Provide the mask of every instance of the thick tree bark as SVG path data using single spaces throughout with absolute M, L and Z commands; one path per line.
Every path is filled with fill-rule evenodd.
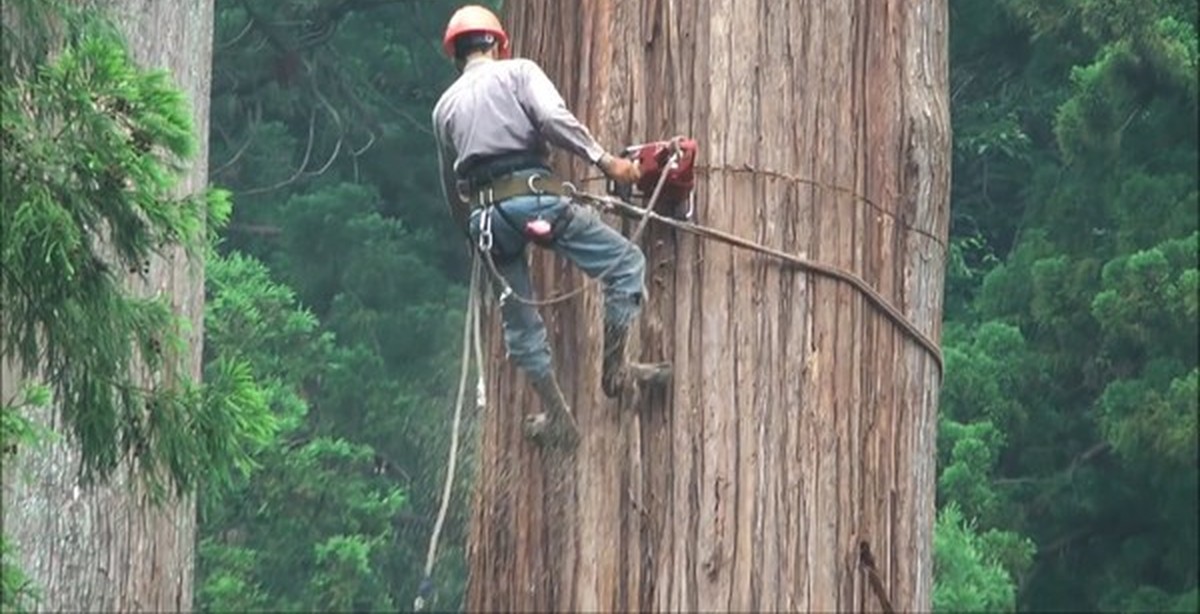
M 79 453 L 66 436 L 59 441 L 31 451 L 24 450 L 4 464 L 4 532 L 19 550 L 19 563 L 41 591 L 40 609 L 47 611 L 105 612 L 130 611 L 182 611 L 191 610 L 195 523 L 194 500 L 172 500 L 157 508 L 151 505 L 146 495 L 134 486 L 127 467 L 120 469 L 108 484 L 88 488 L 78 484 Z M 213 14 L 213 0 L 94 0 L 90 2 L 109 11 L 127 37 L 136 60 L 145 67 L 167 69 L 190 99 L 199 147 L 180 190 L 191 194 L 206 187 L 208 118 Z M 130 278 L 131 287 L 142 294 L 170 296 L 176 312 L 190 323 L 184 376 L 199 380 L 202 348 L 203 276 L 202 263 L 187 259 L 182 250 L 174 249 L 152 260 L 147 278 Z M 7 363 L 0 383 L 2 398 L 11 399 L 21 387 L 18 367 Z M 52 408 L 34 418 L 61 434 L 70 431 L 59 422 L 57 409 Z
M 675 362 L 676 376 L 670 393 L 613 403 L 600 394 L 600 294 L 590 290 L 581 300 L 544 310 L 554 343 L 558 372 L 578 417 L 584 438 L 574 457 L 540 452 L 520 439 L 519 414 L 537 405 L 524 380 L 505 363 L 496 328 L 491 336 L 490 410 L 483 419 L 469 562 L 468 610 L 770 610 L 837 611 L 882 609 L 859 556 L 864 545 L 872 554 L 889 601 L 899 610 L 927 611 L 931 604 L 936 408 L 940 377 L 936 361 L 846 284 L 782 267 L 774 260 L 656 228 L 646 238 L 649 295 L 636 356 Z M 943 0 L 683 0 L 605 1 L 512 0 L 505 5 L 517 53 L 542 63 L 578 115 L 611 147 L 684 133 L 700 140 L 703 166 L 697 192 L 698 222 L 860 274 L 934 340 L 939 338 L 948 209 L 950 135 L 947 84 L 947 6 Z M 580 274 L 548 252 L 533 256 L 541 293 L 582 283 Z M 577 179 L 593 171 L 573 162 L 561 169 Z

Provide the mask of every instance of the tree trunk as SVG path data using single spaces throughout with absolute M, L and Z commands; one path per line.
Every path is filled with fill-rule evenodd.
M 847 284 L 782 266 L 775 260 L 657 227 L 646 238 L 649 296 L 634 354 L 647 361 L 673 360 L 676 376 L 670 392 L 613 403 L 600 393 L 600 294 L 593 289 L 572 303 L 545 309 L 561 380 L 577 414 L 584 439 L 574 456 L 540 452 L 520 439 L 520 413 L 538 405 L 525 381 L 505 362 L 496 326 L 491 335 L 490 411 L 483 418 L 469 556 L 468 610 L 773 610 L 834 611 L 883 609 L 882 601 L 871 589 L 862 549 L 874 560 L 885 596 L 897 610 L 928 611 L 931 605 L 935 467 L 935 411 L 941 375 L 937 361 Z M 541 63 L 580 117 L 608 147 L 688 133 L 702 146 L 696 201 L 698 222 L 859 274 L 931 338 L 939 339 L 950 173 L 946 3 L 942 0 L 735 0 L 582 1 L 512 0 L 505 5 L 517 53 Z M 583 283 L 581 275 L 546 251 L 534 255 L 534 272 L 542 296 Z M 594 172 L 574 161 L 559 170 L 577 179 Z
M 157 508 L 151 505 L 146 494 L 136 487 L 127 467 L 119 469 L 108 484 L 84 488 L 78 482 L 79 450 L 66 438 L 32 450 L 23 450 L 4 466 L 4 531 L 19 552 L 18 563 L 41 591 L 41 611 L 182 611 L 191 609 L 196 504 L 191 498 L 171 500 Z M 128 39 L 134 57 L 143 67 L 167 69 L 191 101 L 198 148 L 180 189 L 189 194 L 204 189 L 207 183 L 207 145 L 213 11 L 213 0 L 91 0 L 93 4 L 108 10 Z M 181 249 L 169 249 L 151 261 L 147 277 L 131 277 L 130 286 L 143 295 L 170 295 L 175 312 L 190 323 L 184 360 L 186 376 L 200 380 L 203 328 L 203 263 L 188 259 Z M 18 365 L 6 364 L 1 382 L 3 399 L 11 399 L 21 388 Z M 60 421 L 56 407 L 32 417 L 60 434 L 70 432 Z

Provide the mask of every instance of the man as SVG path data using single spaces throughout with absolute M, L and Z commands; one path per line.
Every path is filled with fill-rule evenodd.
M 575 422 L 556 379 L 543 321 L 536 308 L 520 300 L 531 296 L 526 247 L 530 241 L 557 252 L 592 277 L 599 277 L 604 291 L 604 353 L 601 385 L 606 395 L 614 398 L 633 380 L 662 384 L 670 376 L 669 365 L 629 365 L 623 360 L 629 325 L 639 312 L 644 295 L 645 258 L 640 249 L 604 223 L 596 213 L 561 197 L 561 182 L 554 182 L 546 163 L 549 143 L 596 164 L 610 179 L 627 184 L 639 180 L 639 169 L 631 161 L 608 154 L 567 108 L 555 86 L 532 60 L 510 59 L 509 40 L 496 15 L 481 6 L 465 6 L 452 15 L 444 37 L 444 48 L 461 73 L 434 107 L 433 120 L 444 192 L 455 220 L 481 250 L 489 246 L 490 258 L 515 295 L 501 298 L 504 338 L 509 357 L 529 378 L 544 405 L 544 411 L 527 415 L 524 424 L 525 434 L 537 442 L 560 442 L 571 446 L 578 438 Z

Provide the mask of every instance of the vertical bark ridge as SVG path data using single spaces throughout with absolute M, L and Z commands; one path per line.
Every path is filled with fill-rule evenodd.
M 4 532 L 19 548 L 19 563 L 42 592 L 42 609 L 68 611 L 178 611 L 191 609 L 195 519 L 194 501 L 190 498 L 171 499 L 160 507 L 153 507 L 132 476 L 132 466 L 123 464 L 107 484 L 84 486 L 78 482 L 79 450 L 55 407 L 28 417 L 64 437 L 6 461 L 3 482 Z M 145 0 L 100 0 L 94 3 L 108 11 L 128 41 L 133 60 L 145 68 L 167 70 L 191 103 L 192 121 L 198 144 L 189 169 L 178 187 L 181 194 L 194 194 L 207 186 L 207 143 L 213 9 L 212 0 L 180 0 L 168 3 Z M 152 258 L 145 279 L 134 277 L 127 281 L 131 293 L 167 296 L 175 313 L 190 325 L 186 333 L 187 354 L 180 357 L 181 371 L 167 374 L 167 381 L 200 378 L 202 349 L 203 263 L 190 260 L 181 249 L 170 248 Z M 18 365 L 6 362 L 0 375 L 0 397 L 14 399 L 22 383 Z M 134 374 L 142 386 L 154 386 L 147 373 Z
M 554 338 L 560 376 L 575 405 L 585 439 L 573 462 L 573 497 L 559 500 L 535 486 L 555 473 L 548 457 L 522 451 L 514 426 L 520 404 L 531 400 L 510 368 L 493 369 L 491 388 L 507 391 L 486 419 L 480 473 L 506 462 L 519 477 L 504 494 L 520 504 L 507 517 L 493 513 L 496 488 L 479 487 L 472 536 L 470 609 L 838 610 L 879 608 L 857 565 L 857 543 L 868 541 L 897 608 L 929 608 L 934 415 L 938 383 L 932 360 L 844 284 L 779 267 L 771 261 L 653 227 L 644 238 L 650 296 L 631 349 L 644 360 L 673 360 L 677 376 L 670 390 L 611 402 L 598 393 L 600 293 L 545 311 Z M 857 272 L 936 337 L 941 295 L 942 246 L 908 227 L 945 237 L 948 141 L 943 0 L 858 0 L 842 3 L 711 0 L 589 0 L 565 5 L 548 0 L 514 0 L 507 5 L 516 50 L 538 60 L 559 85 L 570 105 L 609 148 L 684 132 L 702 143 L 696 210 L 700 222 Z M 540 253 L 533 258 L 538 284 L 572 287 L 583 278 L 554 257 Z M 518 598 L 495 584 L 499 563 L 529 569 L 520 581 L 544 580 L 551 593 L 533 586 Z M 851 188 L 880 206 L 878 212 L 851 195 L 789 180 L 788 175 Z M 518 528 L 566 519 L 570 526 L 545 530 L 542 543 Z M 587 169 L 559 158 L 565 173 L 580 177 Z M 482 557 L 475 548 L 491 543 L 496 553 Z M 516 526 L 508 542 L 488 540 Z M 745 165 L 777 174 L 761 175 L 741 169 Z M 502 355 L 493 335 L 493 358 Z M 514 553 L 534 547 L 537 556 Z

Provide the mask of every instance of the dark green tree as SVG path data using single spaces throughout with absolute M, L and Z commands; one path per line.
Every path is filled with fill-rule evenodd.
M 949 278 L 946 345 L 947 368 L 942 421 L 939 501 L 981 536 L 991 531 L 1007 532 L 1007 546 L 983 548 L 986 558 L 1003 563 L 1017 589 L 1017 606 L 1032 609 L 1195 610 L 1197 541 L 1197 144 L 1197 6 L 1185 1 L 1118 3 L 1095 0 L 1011 1 L 1002 3 L 955 3 L 952 21 L 956 127 L 954 261 Z M 939 561 L 947 569 L 968 555 L 948 533 L 939 545 Z M 958 577 L 938 575 L 946 594 L 964 594 L 957 581 L 986 589 L 995 579 Z M 1029 566 L 1011 545 L 1017 534 L 1031 539 L 1038 552 Z M 1007 607 L 1007 601 L 942 602 L 944 607 Z
M 292 400 L 271 405 L 286 425 L 275 444 L 257 457 L 262 469 L 233 498 L 214 499 L 203 522 L 197 603 L 212 611 L 238 607 L 297 610 L 405 607 L 415 596 L 442 481 L 465 298 L 466 254 L 443 206 L 428 118 L 434 101 L 455 73 L 440 51 L 440 34 L 457 2 L 343 2 L 218 0 L 214 59 L 212 177 L 232 189 L 237 206 L 220 250 L 229 256 L 210 275 L 226 279 L 210 286 L 210 361 L 239 356 L 270 382 L 271 396 L 287 393 Z M 461 557 L 465 504 L 451 516 L 436 585 L 441 605 L 455 604 L 463 582 Z M 254 305 L 255 320 L 242 320 L 240 333 L 224 327 L 240 305 Z
M 203 385 L 187 376 L 186 317 L 172 310 L 172 296 L 148 296 L 131 288 L 153 257 L 182 247 L 193 262 L 207 253 L 208 232 L 228 219 L 227 194 L 216 190 L 180 198 L 177 191 L 198 146 L 189 103 L 165 71 L 138 68 L 119 27 L 93 6 L 54 0 L 15 0 L 2 6 L 3 34 L 0 38 L 0 143 L 4 157 L 0 179 L 0 329 L 5 398 L 0 399 L 0 451 L 7 467 L 45 452 L 47 442 L 77 452 L 81 476 L 64 463 L 54 482 L 68 488 L 78 476 L 87 485 L 105 482 L 123 467 L 133 467 L 136 484 L 122 482 L 113 489 L 135 506 L 142 502 L 130 494 L 145 485 L 157 504 L 194 491 L 201 483 L 224 485 L 251 470 L 255 446 L 270 438 L 274 425 L 245 371 L 232 364 Z M 41 592 L 19 571 L 16 554 L 24 544 L 0 543 L 3 559 L 3 609 L 31 607 Z M 6 471 L 5 506 L 25 504 L 9 480 L 23 477 Z M 86 526 L 74 537 L 83 549 L 98 541 Z M 20 522 L 16 513 L 5 516 L 7 531 Z M 60 538 L 50 529 L 44 543 Z M 178 507 L 185 519 L 191 507 Z M 47 592 L 49 600 L 67 597 Z

